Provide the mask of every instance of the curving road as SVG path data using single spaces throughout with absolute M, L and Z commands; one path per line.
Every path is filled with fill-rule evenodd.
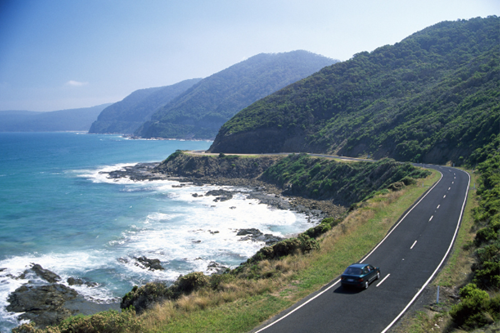
M 441 172 L 442 177 L 398 222 L 381 242 L 365 257 L 360 260 L 381 267 L 381 279 L 372 283 L 369 289 L 363 291 L 345 290 L 341 287 L 338 276 L 319 291 L 312 294 L 278 315 L 252 332 L 269 333 L 312 332 L 387 332 L 420 294 L 441 267 L 450 251 L 459 228 L 468 192 L 470 177 L 466 172 L 453 168 L 428 165 L 420 165 L 427 168 L 432 168 Z

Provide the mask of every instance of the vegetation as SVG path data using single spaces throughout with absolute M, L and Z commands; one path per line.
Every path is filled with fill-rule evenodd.
M 415 179 L 424 178 L 429 175 L 429 171 L 418 169 L 407 163 L 403 164 L 387 159 L 374 162 L 366 162 L 346 163 L 324 158 L 312 158 L 305 154 L 295 154 L 283 159 L 265 171 L 261 179 L 276 184 L 285 189 L 284 194 L 299 195 L 321 200 L 332 199 L 337 204 L 348 206 L 374 195 L 375 192 L 402 187 L 415 183 Z
M 135 91 L 119 102 L 113 104 L 104 109 L 97 119 L 92 125 L 89 131 L 91 133 L 118 133 L 131 134 L 146 121 L 148 121 L 153 113 L 179 95 L 200 81 L 202 79 L 190 79 L 169 86 L 144 89 Z
M 331 59 L 304 51 L 293 51 L 293 52 L 274 54 L 259 54 L 204 79 L 198 84 L 182 94 L 160 109 L 140 128 L 136 131 L 136 135 L 144 137 L 193 138 L 200 139 L 209 139 L 214 138 L 221 126 L 239 111 L 256 101 L 335 62 Z
M 500 124 L 500 45 L 499 40 L 500 20 L 496 15 L 483 19 L 479 18 L 440 23 L 416 33 L 394 45 L 381 47 L 370 53 L 364 52 L 357 54 L 350 60 L 332 65 L 253 104 L 239 113 L 223 126 L 210 150 L 214 152 L 236 152 L 245 153 L 291 151 L 330 152 L 351 156 L 371 155 L 375 158 L 390 157 L 397 160 L 441 164 L 451 161 L 457 165 L 465 163 L 473 151 L 489 143 L 498 132 Z
M 477 231 L 474 241 L 476 262 L 472 267 L 472 282 L 463 287 L 460 292 L 461 302 L 454 307 L 450 313 L 456 324 L 466 329 L 476 328 L 500 319 L 498 309 L 500 309 L 500 257 L 500 146 L 496 139 L 496 147 L 484 162 L 478 165 L 478 171 L 481 176 L 477 193 L 480 198 L 479 205 L 474 211 L 474 218 Z M 487 291 L 497 294 L 491 298 Z

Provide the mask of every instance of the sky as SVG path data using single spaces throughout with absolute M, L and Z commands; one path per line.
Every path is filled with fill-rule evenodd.
M 0 0 L 0 110 L 50 111 L 86 107 L 119 101 L 137 89 L 170 85 L 187 79 L 207 77 L 259 53 L 275 53 L 304 50 L 343 61 L 362 51 L 372 51 L 378 47 L 399 42 L 406 37 L 438 22 L 494 15 L 500 16 L 500 0 L 212 0 Z

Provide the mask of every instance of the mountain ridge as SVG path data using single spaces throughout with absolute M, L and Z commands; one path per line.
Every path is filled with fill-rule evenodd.
M 44 112 L 20 110 L 10 110 L 0 111 L 0 132 L 34 132 L 57 131 L 88 131 L 92 123 L 100 113 L 104 109 L 112 103 L 108 103 L 91 107 L 60 110 L 54 111 Z
M 158 109 L 202 79 L 188 79 L 168 86 L 140 89 L 133 92 L 120 101 L 109 106 L 103 110 L 97 119 L 90 128 L 89 133 L 112 133 L 131 134 L 145 122 L 150 119 L 151 115 Z
M 491 135 L 497 134 L 500 123 L 499 93 L 500 89 L 499 39 L 500 21 L 498 17 L 492 16 L 488 18 L 442 22 L 413 34 L 396 44 L 383 46 L 371 52 L 360 52 L 350 60 L 332 65 L 249 106 L 223 125 L 210 149 L 211 152 L 237 153 L 296 152 L 304 151 L 359 156 L 370 155 L 376 158 L 390 157 L 398 160 L 443 164 L 449 161 L 460 163 L 476 149 L 489 142 Z
M 160 137 L 193 139 L 209 139 L 214 137 L 221 125 L 239 111 L 253 102 L 281 88 L 313 73 L 322 68 L 335 62 L 335 60 L 301 50 L 289 52 L 273 54 L 262 53 L 229 67 L 204 79 L 183 93 L 152 115 L 151 120 L 147 122 L 136 131 L 135 135 L 147 138 Z

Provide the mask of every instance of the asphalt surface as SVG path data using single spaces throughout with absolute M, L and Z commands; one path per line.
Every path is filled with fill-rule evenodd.
M 423 167 L 436 169 L 442 173 L 442 178 L 398 221 L 385 238 L 364 258 L 360 258 L 360 262 L 368 263 L 381 268 L 381 279 L 373 282 L 367 290 L 354 290 L 341 287 L 337 276 L 321 290 L 302 300 L 253 331 L 266 333 L 317 332 L 387 332 L 415 300 L 441 267 L 450 251 L 460 224 L 469 185 L 469 174 L 460 170 L 447 167 L 424 165 Z

